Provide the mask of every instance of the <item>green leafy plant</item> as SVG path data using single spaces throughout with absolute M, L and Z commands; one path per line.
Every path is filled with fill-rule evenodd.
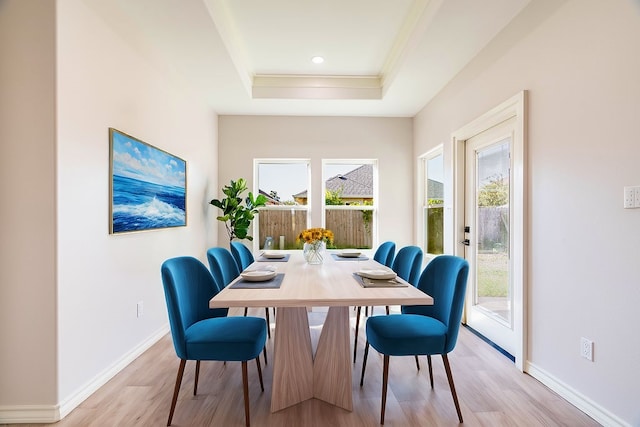
M 325 192 L 325 205 L 342 205 L 345 203 L 342 199 L 342 194 L 343 190 L 341 187 L 340 189 L 334 190 L 328 190 L 328 188 Z
M 247 197 L 243 200 L 241 194 L 247 190 L 246 182 L 242 177 L 236 181 L 231 180 L 230 185 L 226 185 L 221 189 L 227 197 L 220 200 L 216 199 L 211 200 L 210 204 L 222 210 L 223 215 L 217 216 L 217 220 L 224 223 L 229 237 L 230 243 L 234 238 L 245 239 L 252 241 L 253 237 L 248 234 L 251 222 L 259 212 L 258 208 L 264 206 L 267 200 L 265 196 L 260 194 L 254 198 L 253 192 L 249 192 Z
M 478 206 L 484 207 L 491 206 L 502 206 L 507 204 L 509 200 L 509 191 L 508 182 L 500 174 L 491 179 L 488 183 L 484 185 L 480 188 L 478 202 Z

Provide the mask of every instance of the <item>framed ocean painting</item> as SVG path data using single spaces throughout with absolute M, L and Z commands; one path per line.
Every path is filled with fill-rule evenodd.
M 114 234 L 174 227 L 186 226 L 186 162 L 182 159 L 113 128 L 109 128 L 110 152 L 110 233 Z

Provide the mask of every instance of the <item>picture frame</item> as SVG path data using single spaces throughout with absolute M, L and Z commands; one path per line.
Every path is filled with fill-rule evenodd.
M 109 183 L 110 187 L 109 234 L 117 234 L 186 226 L 186 200 L 187 192 L 186 161 L 176 156 L 116 129 L 109 127 L 110 167 Z

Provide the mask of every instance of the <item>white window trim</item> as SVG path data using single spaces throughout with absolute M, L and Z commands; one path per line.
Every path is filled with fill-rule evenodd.
M 454 166 L 453 185 L 454 193 L 453 232 L 449 239 L 455 255 L 464 256 L 464 248 L 460 243 L 464 234 L 464 165 L 465 141 L 481 132 L 515 116 L 516 124 L 511 155 L 513 181 L 510 188 L 514 195 L 511 201 L 512 209 L 510 214 L 512 223 L 511 244 L 511 272 L 514 282 L 514 327 L 518 336 L 517 348 L 514 355 L 516 359 L 515 364 L 520 371 L 526 372 L 526 365 L 528 333 L 527 328 L 528 304 L 525 260 L 527 243 L 525 231 L 526 215 L 526 177 L 525 148 L 527 144 L 527 118 L 526 114 L 527 104 L 527 91 L 521 91 L 452 134 L 451 138 Z

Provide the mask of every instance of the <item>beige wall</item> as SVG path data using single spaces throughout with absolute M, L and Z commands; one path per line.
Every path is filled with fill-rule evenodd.
M 529 343 L 528 366 L 530 371 L 608 425 L 640 425 L 640 342 L 634 320 L 640 301 L 640 278 L 635 274 L 640 236 L 640 209 L 623 210 L 623 186 L 640 185 L 638 162 L 640 151 L 637 134 L 640 105 L 640 6 L 629 0 L 580 0 L 560 2 L 554 0 L 535 2 L 443 91 L 419 113 L 415 120 L 415 156 L 443 142 L 448 163 L 451 158 L 450 136 L 453 132 L 521 90 L 529 90 L 528 198 L 528 229 L 527 262 Z M 595 341 L 594 362 L 579 358 L 580 337 L 587 337 Z
M 2 252 L 0 258 L 0 406 L 16 404 L 55 404 L 57 395 L 56 384 L 56 224 L 55 103 L 55 4 L 53 0 L 24 2 L 0 0 L 0 200 L 0 234 Z
M 2 348 L 0 355 L 0 423 L 18 418 L 52 422 L 60 412 L 63 416 L 168 330 L 166 309 L 159 268 L 166 258 L 189 254 L 205 260 L 205 250 L 217 240 L 217 230 L 207 204 L 211 193 L 217 188 L 217 115 L 154 66 L 146 52 L 131 47 L 123 36 L 110 28 L 81 0 L 36 1 L 0 0 L 0 61 L 3 116 L 0 124 L 2 175 L 2 237 L 0 317 Z M 109 235 L 109 127 L 113 127 L 187 160 L 187 227 L 120 235 Z M 144 317 L 136 318 L 136 302 L 144 301 Z
M 322 159 L 357 158 L 378 158 L 379 178 L 379 241 L 394 240 L 400 246 L 413 244 L 411 203 L 413 199 L 413 173 L 411 157 L 412 143 L 412 118 L 322 117 L 243 116 L 219 116 L 219 157 L 224 160 L 219 166 L 218 178 L 221 185 L 241 177 L 247 179 L 249 187 L 253 188 L 253 158 L 311 158 L 312 182 L 312 191 L 320 191 L 322 183 Z M 323 197 L 312 197 L 312 227 L 321 226 L 321 213 Z M 228 245 L 221 227 L 219 233 L 219 245 Z M 221 191 L 214 197 L 222 197 Z

